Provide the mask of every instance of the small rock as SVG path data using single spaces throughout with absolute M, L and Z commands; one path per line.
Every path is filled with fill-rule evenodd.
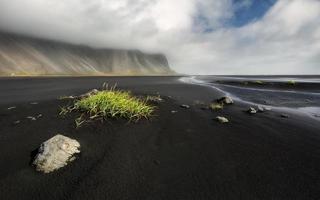
M 221 116 L 217 116 L 216 119 L 218 121 L 221 123 L 227 123 L 230 121 L 226 118 Z
M 191 107 L 188 105 L 184 104 L 179 106 L 182 108 L 189 109 Z
M 172 110 L 171 113 L 174 113 L 172 114 L 179 112 L 175 110 Z
M 65 96 L 59 97 L 60 100 L 71 99 L 75 99 L 76 97 L 71 95 L 69 96 Z
M 36 118 L 39 118 L 43 116 L 42 114 L 38 114 Z
M 227 96 L 225 97 L 223 97 L 215 101 L 219 102 L 217 103 L 229 104 L 233 104 L 234 102 L 232 98 Z
M 32 102 L 29 104 L 33 105 L 37 105 L 39 103 L 37 102 Z
M 16 106 L 12 106 L 12 107 L 7 108 L 7 110 L 11 110 L 16 109 Z
M 13 122 L 15 123 L 13 124 L 18 124 L 22 121 L 18 120 Z
M 250 114 L 256 114 L 257 113 L 256 109 L 255 109 L 252 107 L 251 107 L 246 111 Z
M 75 140 L 62 135 L 58 134 L 41 144 L 40 149 L 39 147 L 38 153 L 35 157 L 35 158 L 32 164 L 36 166 L 36 170 L 41 172 L 48 173 L 63 167 L 73 160 L 75 159 L 74 154 L 79 153 L 80 153 L 80 149 L 79 151 L 80 146 L 79 142 Z
M 289 118 L 289 115 L 287 114 L 281 114 L 281 117 L 284 118 Z
M 29 116 L 25 118 L 29 119 L 33 121 L 36 121 L 36 118 L 32 116 Z
M 265 111 L 264 107 L 260 106 L 257 107 L 258 112 L 264 112 Z
M 320 118 L 320 114 L 314 114 L 314 117 Z
M 159 96 L 148 96 L 147 99 L 147 101 L 150 101 L 155 103 L 159 103 L 163 102 L 163 99 Z

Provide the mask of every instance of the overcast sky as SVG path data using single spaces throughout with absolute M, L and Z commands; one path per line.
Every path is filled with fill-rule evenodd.
M 0 0 L 0 29 L 29 34 L 51 39 L 56 39 L 74 43 L 86 44 L 91 46 L 133 49 L 139 49 L 146 52 L 161 52 L 167 55 L 172 68 L 178 72 L 193 74 L 320 74 L 320 0 L 163 0 Z

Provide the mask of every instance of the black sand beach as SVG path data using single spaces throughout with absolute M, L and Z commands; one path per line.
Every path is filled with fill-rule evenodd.
M 161 199 L 243 199 L 247 200 L 266 199 L 320 199 L 320 121 L 301 115 L 290 114 L 290 118 L 282 118 L 276 110 L 250 115 L 244 112 L 248 107 L 244 102 L 237 102 L 217 113 L 203 108 L 199 101 L 207 104 L 224 95 L 220 91 L 205 86 L 182 83 L 178 81 L 179 77 L 86 77 L 66 78 L 0 78 L 0 199 Z M 58 115 L 59 107 L 68 104 L 69 100 L 57 100 L 60 96 L 81 94 L 93 88 L 100 88 L 104 81 L 113 86 L 117 82 L 118 88 L 132 91 L 135 95 L 160 94 L 165 100 L 158 104 L 155 115 L 150 121 L 144 120 L 132 124 L 124 120 L 111 120 L 104 123 L 96 122 L 87 124 L 75 130 L 73 114 L 63 118 Z M 81 154 L 74 162 L 59 170 L 49 174 L 40 174 L 30 164 L 34 151 L 44 141 L 59 133 L 77 139 L 81 145 Z M 227 116 L 231 121 L 227 124 L 221 124 L 213 119 L 218 115 Z M 25 117 L 34 116 L 41 115 L 35 122 Z M 180 108 L 181 103 L 190 105 L 190 109 Z M 274 102 L 273 96 L 266 96 L 266 100 Z M 13 123 L 20 119 L 19 125 Z M 15 109 L 7 110 L 14 105 Z

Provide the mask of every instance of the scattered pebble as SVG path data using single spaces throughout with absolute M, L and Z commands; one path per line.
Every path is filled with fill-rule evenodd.
M 232 98 L 227 96 L 223 97 L 219 99 L 215 100 L 219 103 L 228 104 L 233 104 L 234 102 Z
M 314 114 L 314 117 L 320 118 L 320 114 Z
M 148 95 L 147 100 L 155 103 L 159 103 L 163 102 L 163 99 L 159 96 L 149 96 Z
M 37 102 L 32 102 L 29 104 L 33 105 L 37 105 L 39 103 Z
M 43 116 L 44 115 L 41 114 L 37 115 L 36 119 L 37 118 L 39 118 Z
M 259 112 L 264 112 L 265 111 L 264 107 L 260 106 L 257 107 L 259 108 L 257 108 Z
M 256 114 L 257 113 L 256 109 L 255 109 L 252 107 L 251 107 L 246 111 L 250 114 Z
M 281 117 L 284 118 L 289 118 L 289 115 L 287 114 L 281 114 Z
M 182 108 L 189 109 L 191 107 L 188 105 L 184 104 L 179 106 Z
M 227 123 L 230 121 L 226 118 L 221 116 L 217 116 L 216 119 L 218 121 L 221 123 Z
M 8 110 L 16 109 L 16 106 L 13 106 L 8 108 L 6 109 Z
M 172 110 L 171 113 L 174 113 L 172 114 L 179 112 L 175 110 Z
M 29 116 L 25 118 L 29 119 L 33 121 L 36 121 L 36 118 L 32 116 Z
M 22 121 L 18 120 L 13 122 L 15 123 L 13 124 L 18 124 Z

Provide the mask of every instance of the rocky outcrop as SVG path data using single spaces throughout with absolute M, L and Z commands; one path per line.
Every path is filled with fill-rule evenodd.
M 34 160 L 33 163 L 36 167 L 36 170 L 41 172 L 48 173 L 58 169 L 67 165 L 69 161 L 71 161 L 75 159 L 74 154 L 79 153 L 80 153 L 80 149 L 79 151 L 80 146 L 79 142 L 75 140 L 62 135 L 57 135 L 42 143 Z
M 99 49 L 86 46 L 76 45 L 54 41 L 34 38 L 7 33 L 0 32 L 0 75 L 162 75 L 175 74 L 170 68 L 166 57 L 162 54 L 149 54 L 136 50 L 104 49 Z

